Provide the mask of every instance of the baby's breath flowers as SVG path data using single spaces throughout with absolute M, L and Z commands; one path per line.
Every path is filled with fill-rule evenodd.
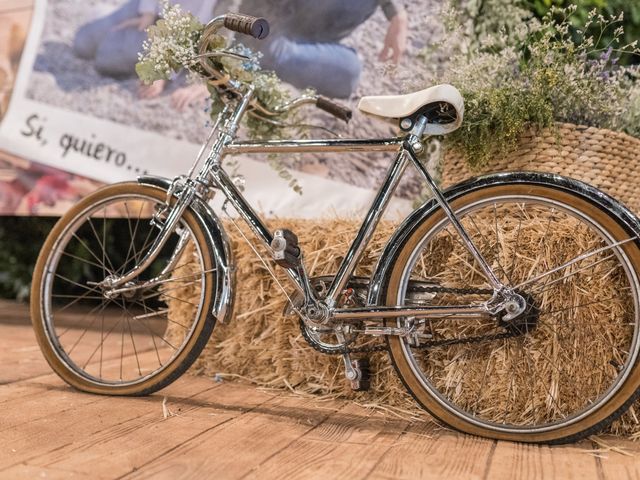
M 143 44 L 143 48 L 136 66 L 136 71 L 140 79 L 145 83 L 151 83 L 157 80 L 168 79 L 184 67 L 193 74 L 189 76 L 194 81 L 204 81 L 202 68 L 195 58 L 198 54 L 198 46 L 205 26 L 190 13 L 182 11 L 179 5 L 171 5 L 168 1 L 164 1 L 161 10 L 160 19 L 148 29 L 148 38 Z M 290 93 L 274 73 L 261 70 L 259 63 L 260 55 L 240 44 L 228 45 L 226 39 L 219 34 L 209 40 L 209 51 L 226 49 L 249 58 L 246 60 L 228 57 L 215 57 L 207 60 L 219 71 L 244 84 L 253 84 L 255 88 L 255 95 L 258 101 L 268 108 L 279 105 L 290 99 Z M 274 123 L 265 122 L 256 117 L 248 116 L 245 121 L 250 136 L 256 138 L 272 138 L 282 135 L 282 129 Z M 224 105 L 215 86 L 207 85 L 211 96 L 211 105 L 210 112 L 213 117 L 220 112 Z M 293 120 L 282 114 L 277 119 L 284 123 Z
M 157 80 L 170 78 L 174 73 L 183 68 L 189 68 L 195 64 L 193 59 L 204 26 L 193 15 L 183 12 L 179 5 L 171 5 L 167 2 L 163 2 L 160 19 L 147 30 L 148 38 L 143 42 L 142 51 L 138 55 L 139 61 L 136 66 L 136 72 L 141 80 L 145 83 L 151 83 Z

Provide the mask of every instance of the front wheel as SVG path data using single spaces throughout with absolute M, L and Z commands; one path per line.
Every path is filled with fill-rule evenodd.
M 525 182 L 521 180 L 487 183 L 454 195 L 451 204 L 467 233 L 503 283 L 523 296 L 529 305 L 520 317 L 505 323 L 500 316 L 480 318 L 398 319 L 398 323 L 414 322 L 423 342 L 432 342 L 429 348 L 399 337 L 389 337 L 390 352 L 398 374 L 420 404 L 441 421 L 464 432 L 502 440 L 551 443 L 577 440 L 603 428 L 624 412 L 632 402 L 640 385 L 639 344 L 640 250 L 636 232 L 597 198 L 554 184 L 553 180 Z M 440 208 L 425 216 L 404 240 L 388 278 L 386 300 L 389 305 L 412 303 L 406 289 L 411 280 L 435 280 L 444 288 L 433 300 L 434 305 L 459 305 L 484 302 L 490 298 L 488 281 Z
M 45 358 L 57 374 L 69 384 L 81 390 L 99 394 L 130 395 L 148 394 L 167 385 L 179 377 L 195 360 L 211 334 L 215 321 L 212 310 L 216 282 L 214 252 L 206 240 L 205 227 L 188 208 L 157 258 L 126 288 L 114 293 L 99 285 L 109 275 L 122 275 L 138 263 L 155 239 L 160 230 L 150 222 L 154 214 L 163 208 L 167 193 L 161 189 L 136 183 L 122 183 L 105 187 L 84 198 L 59 220 L 44 243 L 34 271 L 31 295 L 31 316 L 37 339 Z M 181 237 L 186 238 L 186 245 L 177 261 L 170 261 Z M 159 280 L 148 287 L 136 288 L 151 279 Z

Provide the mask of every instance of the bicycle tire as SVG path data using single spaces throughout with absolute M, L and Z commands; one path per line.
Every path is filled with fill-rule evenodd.
M 107 250 L 107 232 L 124 229 L 121 202 L 129 215 L 132 205 L 139 205 L 138 221 L 134 224 L 127 215 L 130 245 L 125 263 L 119 267 L 121 273 L 130 267 L 142 252 L 131 253 L 131 246 L 146 234 L 145 244 L 149 244 L 150 232 L 159 231 L 149 224 L 149 214 L 140 220 L 143 211 L 150 205 L 163 206 L 167 193 L 162 189 L 133 182 L 125 182 L 104 187 L 89 195 L 72 207 L 56 224 L 44 242 L 34 270 L 31 294 L 31 317 L 37 340 L 45 358 L 54 371 L 68 384 L 82 391 L 108 395 L 147 395 L 167 386 L 181 376 L 194 362 L 208 341 L 216 322 L 211 308 L 215 290 L 215 255 L 206 239 L 206 227 L 189 208 L 184 212 L 180 226 L 189 230 L 193 245 L 193 257 L 201 263 L 200 279 L 197 274 L 182 276 L 183 270 L 172 285 L 171 279 L 162 284 L 170 287 L 159 287 L 164 293 L 141 297 L 129 301 L 124 298 L 110 301 L 100 300 L 101 294 L 86 284 L 86 277 L 104 274 L 110 254 Z M 192 322 L 185 330 L 181 345 L 176 348 L 166 337 L 170 325 L 178 324 L 177 320 L 169 318 L 170 312 L 154 311 L 150 304 L 166 305 L 170 301 L 179 301 L 179 297 L 166 293 L 172 288 L 195 288 L 199 296 Z M 54 311 L 55 282 L 60 277 L 69 278 L 59 273 L 72 262 L 79 263 L 83 260 L 83 278 L 76 277 L 70 287 L 79 289 L 86 295 L 62 313 Z M 100 375 L 96 374 L 97 350 L 82 366 L 73 351 L 82 340 L 81 348 L 96 336 L 94 323 L 101 313 L 102 325 L 99 343 L 95 348 L 100 348 Z M 126 343 L 130 334 L 139 374 L 135 374 L 135 364 L 130 377 L 123 379 L 123 363 L 132 361 L 131 347 Z M 113 348 L 113 358 L 106 358 L 107 342 L 114 342 L 110 335 L 117 327 L 122 329 L 121 342 Z M 86 332 L 75 343 L 73 348 L 64 345 L 61 336 L 78 331 L 84 327 Z M 115 312 L 111 321 L 115 326 L 105 334 L 105 309 L 117 311 L 120 306 L 122 311 L 116 325 Z M 103 378 L 103 355 L 105 371 L 117 369 L 117 346 L 121 348 L 119 380 L 115 372 L 108 378 Z M 82 244 L 90 246 L 97 244 L 103 250 L 102 259 L 83 251 Z M 166 313 L 165 330 L 149 327 L 150 323 Z M 74 325 L 69 326 L 72 309 L 78 309 L 83 317 Z M 149 350 L 138 352 L 134 338 L 143 338 Z M 112 218 L 107 215 L 108 209 L 120 209 L 119 214 Z M 176 266 L 175 270 L 196 265 L 187 261 Z M 92 213 L 103 207 L 102 227 L 100 216 L 92 217 Z M 102 308 L 90 309 L 91 301 L 101 302 Z M 121 255 L 124 250 L 115 252 L 119 244 L 114 240 L 112 253 Z M 139 310 L 144 307 L 143 315 L 133 315 L 132 308 Z M 72 242 L 77 243 L 78 252 L 70 253 Z M 65 301 L 75 294 L 57 294 Z M 152 367 L 152 356 L 157 356 L 158 367 Z M 149 340 L 141 332 L 151 338 L 155 352 L 151 349 Z M 139 364 L 147 358 L 150 366 Z M 176 349 L 170 352 L 167 343 Z M 130 355 L 124 356 L 125 346 Z M 92 342 L 86 352 L 94 348 Z M 93 230 L 96 238 L 90 239 Z
M 569 189 L 564 178 L 545 176 L 529 181 L 526 175 L 512 175 L 497 182 L 476 183 L 474 188 L 460 188 L 448 196 L 454 209 L 461 217 L 467 231 L 472 230 L 472 214 L 486 219 L 485 232 L 491 232 L 495 221 L 495 242 L 482 237 L 482 226 L 472 237 L 500 278 L 508 284 L 508 268 L 500 268 L 500 246 L 507 246 L 505 238 L 513 238 L 524 233 L 522 222 L 506 221 L 486 214 L 486 207 L 496 215 L 497 203 L 504 202 L 505 210 L 515 214 L 518 209 L 506 208 L 507 203 L 525 199 L 533 204 L 547 206 L 552 205 L 568 217 L 560 220 L 563 228 L 569 226 L 569 216 L 585 222 L 585 232 L 602 233 L 602 241 L 611 245 L 621 241 L 626 242 L 605 251 L 614 253 L 616 260 L 602 260 L 598 265 L 610 266 L 608 262 L 620 261 L 619 270 L 611 270 L 612 279 L 626 279 L 630 289 L 628 295 L 619 294 L 625 305 L 631 305 L 633 312 L 627 316 L 621 314 L 612 325 L 620 331 L 620 344 L 630 347 L 625 362 L 615 367 L 620 373 L 609 388 L 593 386 L 596 398 L 578 399 L 579 407 L 565 415 L 560 406 L 568 405 L 570 391 L 564 389 L 565 384 L 558 380 L 557 390 L 548 390 L 547 409 L 561 412 L 544 412 L 545 406 L 527 399 L 547 385 L 547 380 L 554 376 L 566 381 L 562 375 L 577 372 L 577 377 L 587 379 L 575 390 L 583 393 L 589 389 L 588 367 L 593 367 L 592 376 L 611 371 L 611 366 L 593 359 L 596 354 L 609 348 L 617 354 L 617 347 L 596 345 L 591 338 L 591 350 L 582 351 L 585 355 L 574 355 L 575 363 L 586 362 L 572 369 L 566 365 L 570 351 L 562 349 L 556 365 L 548 368 L 545 349 L 552 344 L 550 331 L 553 326 L 555 349 L 562 341 L 565 348 L 570 340 L 577 341 L 579 329 L 591 329 L 592 323 L 575 321 L 571 326 L 566 320 L 569 315 L 559 310 L 547 310 L 547 320 L 538 319 L 539 325 L 527 328 L 513 338 L 481 342 L 474 346 L 451 345 L 448 352 L 426 349 L 423 360 L 406 339 L 394 335 L 387 338 L 392 363 L 403 383 L 419 404 L 441 422 L 462 432 L 496 439 L 536 443 L 562 443 L 578 440 L 603 429 L 622 414 L 640 394 L 640 367 L 638 358 L 640 314 L 638 304 L 640 269 L 640 249 L 636 231 L 610 207 L 615 201 L 603 194 L 586 193 L 589 189 Z M 449 267 L 427 267 L 419 271 L 415 267 L 425 251 L 435 254 L 428 257 L 435 263 L 437 248 L 443 247 L 446 226 L 451 227 L 441 209 L 430 209 L 415 225 L 411 232 L 404 236 L 399 247 L 387 281 L 385 299 L 389 306 L 404 302 L 403 286 L 413 274 L 440 274 Z M 541 292 L 580 281 L 587 289 L 596 286 L 588 281 L 587 271 L 599 268 L 588 264 L 581 270 L 583 260 L 597 263 L 601 259 L 591 252 L 591 257 L 572 264 L 576 270 L 548 274 Z M 520 382 L 515 388 L 524 399 L 507 393 L 507 402 L 498 403 L 506 388 L 492 398 L 482 397 L 492 384 L 503 385 L 509 374 Z M 522 380 L 528 376 L 517 370 L 517 360 L 512 361 L 506 374 L 498 368 L 498 358 L 504 361 L 507 351 L 522 351 L 521 364 L 528 364 L 529 386 Z M 450 268 L 451 258 L 472 263 L 470 257 L 460 258 L 462 245 L 451 241 L 446 248 L 452 249 L 447 262 Z M 565 234 L 561 241 L 577 243 L 582 231 L 575 230 L 571 235 Z M 486 287 L 488 283 L 478 269 L 471 275 L 477 284 Z M 594 289 L 585 293 L 606 303 L 603 292 Z M 460 299 L 441 297 L 438 304 L 460 304 Z M 585 304 L 568 304 L 567 311 L 587 310 Z M 436 337 L 451 326 L 435 326 L 430 332 Z M 477 330 L 504 332 L 478 322 Z M 529 415 L 526 409 L 544 411 L 539 416 Z M 626 328 L 623 318 L 633 320 L 633 327 Z M 546 237 L 553 238 L 553 229 L 560 231 L 560 226 L 553 226 Z M 506 412 L 501 419 L 496 412 L 504 406 Z M 405 321 L 401 319 L 387 322 L 390 326 Z M 530 304 L 540 302 L 531 293 Z M 470 393 L 473 388 L 476 396 L 472 403 Z M 585 337 L 579 347 L 588 347 Z M 612 319 L 615 305 L 610 305 Z M 538 315 L 545 310 L 538 306 Z M 545 377 L 545 370 L 553 373 Z M 565 319 L 560 323 L 555 317 Z M 538 363 L 529 364 L 535 358 Z M 478 283 L 479 276 L 485 279 Z

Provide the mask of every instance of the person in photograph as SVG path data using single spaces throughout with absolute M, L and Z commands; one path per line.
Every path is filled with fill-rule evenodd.
M 108 15 L 89 22 L 80 27 L 76 33 L 73 43 L 74 54 L 81 58 L 92 61 L 96 71 L 102 75 L 118 79 L 135 77 L 135 68 L 142 45 L 147 36 L 146 31 L 158 18 L 161 0 L 129 0 L 122 6 Z M 176 89 L 171 95 L 170 102 L 175 109 L 182 110 L 188 105 L 209 96 L 205 86 L 199 85 L 187 85 Z M 188 11 L 198 18 L 205 25 L 212 17 L 217 0 L 176 0 L 170 3 L 180 4 L 183 10 Z M 158 97 L 167 87 L 167 81 L 159 80 L 150 85 L 139 85 L 138 96 L 143 99 Z M 183 81 L 181 76 L 177 81 Z
M 23 27 L 20 22 L 8 15 L 4 16 L 0 16 L 0 119 L 3 117 L 7 110 L 14 84 L 18 62 L 23 50 L 26 35 Z
M 355 50 L 339 43 L 367 20 L 380 7 L 389 22 L 379 57 L 381 61 L 398 63 L 406 49 L 408 29 L 407 15 L 402 5 L 396 0 L 242 0 L 241 13 L 268 18 L 271 24 L 271 33 L 266 39 L 258 41 L 242 38 L 242 42 L 264 54 L 261 63 L 262 68 L 275 71 L 281 79 L 299 88 L 312 87 L 322 94 L 333 97 L 347 98 L 356 90 L 362 69 L 362 63 Z

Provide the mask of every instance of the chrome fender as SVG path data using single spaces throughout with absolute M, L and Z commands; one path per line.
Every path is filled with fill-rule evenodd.
M 452 201 L 462 195 L 485 187 L 507 183 L 520 183 L 526 193 L 526 185 L 543 185 L 560 190 L 569 191 L 579 195 L 599 208 L 612 213 L 618 217 L 631 235 L 640 237 L 640 219 L 626 207 L 609 195 L 590 185 L 580 181 L 554 174 L 534 172 L 506 172 L 475 177 L 457 184 L 445 190 L 443 194 L 448 201 Z M 384 300 L 389 276 L 398 255 L 408 238 L 422 222 L 436 211 L 439 207 L 435 199 L 431 199 L 412 212 L 403 222 L 388 241 L 377 263 L 372 275 L 368 295 L 368 305 L 380 305 Z
M 214 253 L 216 269 L 215 295 L 212 312 L 218 321 L 224 323 L 230 320 L 233 310 L 235 287 L 235 268 L 230 241 L 218 217 L 210 206 L 205 202 L 196 198 L 190 207 L 200 223 L 204 226 L 208 244 Z M 164 177 L 148 176 L 142 176 L 137 179 L 138 183 L 160 189 L 167 192 L 173 180 Z

